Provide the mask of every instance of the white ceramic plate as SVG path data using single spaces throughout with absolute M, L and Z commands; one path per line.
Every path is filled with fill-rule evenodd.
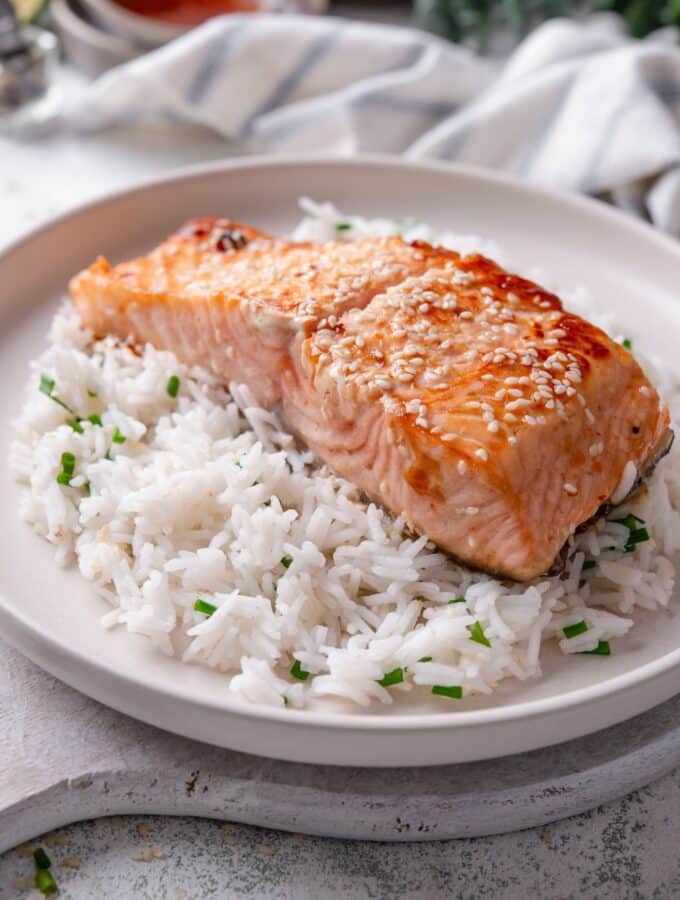
M 457 702 L 455 712 L 433 712 L 432 707 L 388 707 L 374 713 L 337 714 L 260 708 L 244 704 L 226 692 L 224 676 L 161 656 L 145 639 L 119 631 L 103 631 L 98 620 L 106 609 L 76 572 L 58 569 L 50 547 L 16 518 L 19 492 L 4 463 L 0 468 L 0 634 L 55 676 L 110 706 L 165 729 L 233 749 L 303 762 L 374 766 L 419 765 L 476 760 L 554 744 L 614 724 L 667 699 L 680 689 L 680 609 L 645 615 L 611 657 L 563 657 L 557 652 L 547 654 L 541 681 L 508 686 L 494 698 Z M 238 161 L 185 171 L 80 209 L 33 233 L 0 258 L 1 443 L 6 446 L 21 401 L 28 361 L 42 350 L 50 318 L 70 276 L 101 252 L 114 260 L 147 250 L 186 217 L 222 213 L 278 233 L 288 230 L 299 217 L 298 196 L 335 200 L 344 210 L 369 216 L 416 217 L 440 227 L 492 237 L 527 268 L 539 264 L 568 287 L 585 282 L 599 300 L 615 309 L 640 347 L 651 344 L 672 366 L 680 366 L 677 343 L 680 332 L 680 250 L 672 241 L 598 203 L 543 191 L 473 169 L 409 163 L 392 158 L 361 158 L 343 161 L 311 159 Z

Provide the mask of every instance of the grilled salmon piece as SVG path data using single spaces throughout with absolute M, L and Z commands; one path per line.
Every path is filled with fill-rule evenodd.
M 597 328 L 562 309 L 559 299 L 483 258 L 449 255 L 443 265 L 388 289 L 362 309 L 347 311 L 335 325 L 322 321 L 316 332 L 303 340 L 294 355 L 295 369 L 283 374 L 284 413 L 291 427 L 333 468 L 460 559 L 482 570 L 524 581 L 549 571 L 559 552 L 578 525 L 591 518 L 619 488 L 626 492 L 669 444 L 669 416 L 633 356 Z
M 519 581 L 547 573 L 566 540 L 612 498 L 619 499 L 666 449 L 670 437 L 668 412 L 632 356 L 593 325 L 563 310 L 559 299 L 480 256 L 461 257 L 452 251 L 394 237 L 316 244 L 283 241 L 225 219 L 199 219 L 188 224 L 146 257 L 114 267 L 101 259 L 71 281 L 71 293 L 84 323 L 98 335 L 112 334 L 168 349 L 188 364 L 199 364 L 226 380 L 245 382 L 263 406 L 281 405 L 288 424 L 334 469 L 466 563 Z
M 412 274 L 420 273 L 428 267 L 427 251 L 415 248 L 395 237 L 318 244 L 284 241 L 228 219 L 202 218 L 189 222 L 147 256 L 112 267 L 103 257 L 73 279 L 69 288 L 84 324 L 98 335 L 113 334 L 173 351 L 184 363 L 202 365 L 226 381 L 236 379 L 249 385 L 259 403 L 270 406 L 280 402 L 280 372 L 287 364 L 290 343 L 295 334 L 312 330 L 322 316 L 341 315 L 346 309 L 365 305 L 375 295 Z

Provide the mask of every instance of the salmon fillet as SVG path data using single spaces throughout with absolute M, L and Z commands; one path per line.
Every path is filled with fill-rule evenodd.
M 342 241 L 321 246 L 310 243 L 282 241 L 247 226 L 226 219 L 207 218 L 190 221 L 147 256 L 113 267 L 102 257 L 71 281 L 71 293 L 85 325 L 98 334 L 112 334 L 172 350 L 184 363 L 203 366 L 224 379 L 247 383 L 260 404 L 270 407 L 280 402 L 280 374 L 287 365 L 291 340 L 296 333 L 311 330 L 322 316 L 340 315 L 348 308 L 366 305 L 372 297 L 411 274 L 425 271 L 428 265 L 426 255 L 397 238 L 376 238 L 358 242 Z
M 558 298 L 479 255 L 462 257 L 451 251 L 395 237 L 315 244 L 280 240 L 227 220 L 203 219 L 189 223 L 148 256 L 113 268 L 102 258 L 72 280 L 71 293 L 83 321 L 99 335 L 111 333 L 173 351 L 183 362 L 201 364 L 226 380 L 246 382 L 261 404 L 280 407 L 290 428 L 338 472 L 466 564 L 520 581 L 546 573 L 573 532 L 611 499 L 620 500 L 667 448 L 671 437 L 668 412 L 632 355 L 595 326 L 564 310 Z

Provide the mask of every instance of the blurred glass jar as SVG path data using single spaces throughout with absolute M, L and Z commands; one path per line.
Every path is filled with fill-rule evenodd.
M 58 58 L 58 44 L 54 35 L 42 29 L 32 27 L 21 30 L 21 44 L 11 52 L 0 54 L 0 134 L 33 135 L 52 122 L 59 111 L 61 104 L 61 93 L 54 83 L 54 71 Z

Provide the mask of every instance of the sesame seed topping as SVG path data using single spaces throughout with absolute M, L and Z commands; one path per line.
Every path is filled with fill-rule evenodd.
M 564 483 L 563 488 L 565 492 L 571 495 L 575 495 L 578 493 L 578 489 L 574 485 L 570 483 Z
M 477 448 L 479 449 L 475 450 L 475 455 L 479 458 L 484 461 L 488 461 L 488 455 L 487 451 L 483 448 Z

